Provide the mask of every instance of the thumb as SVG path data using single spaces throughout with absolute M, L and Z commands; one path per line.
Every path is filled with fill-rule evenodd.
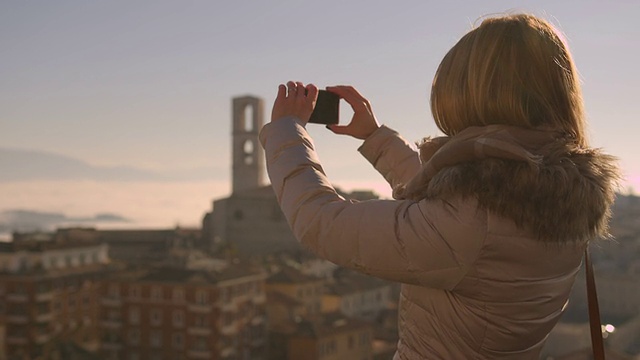
M 348 130 L 348 126 L 344 125 L 346 126 L 337 125 L 331 124 L 333 125 L 327 125 L 326 128 L 337 134 L 346 135 L 350 135 L 350 133 Z

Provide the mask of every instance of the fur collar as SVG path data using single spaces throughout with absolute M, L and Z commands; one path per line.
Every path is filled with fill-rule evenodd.
M 519 226 L 529 229 L 542 241 L 551 243 L 583 242 L 598 237 L 607 237 L 611 206 L 614 200 L 619 174 L 614 157 L 604 154 L 598 149 L 585 149 L 573 144 L 555 142 L 546 146 L 541 153 L 545 154 L 541 162 L 535 168 L 524 162 L 504 159 L 488 158 L 465 162 L 441 170 L 430 180 L 422 198 L 435 198 L 444 199 L 456 196 L 476 197 L 481 207 L 513 220 Z

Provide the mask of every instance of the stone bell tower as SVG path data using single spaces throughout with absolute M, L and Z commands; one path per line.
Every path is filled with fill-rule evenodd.
M 264 152 L 258 140 L 258 134 L 264 123 L 263 101 L 259 98 L 250 96 L 232 98 L 233 113 L 232 118 L 232 192 L 234 194 L 264 186 Z

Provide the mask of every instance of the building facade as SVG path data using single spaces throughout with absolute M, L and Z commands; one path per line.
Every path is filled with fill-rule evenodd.
M 87 240 L 68 241 L 51 234 L 37 234 L 25 235 L 15 234 L 13 243 L 0 243 L 0 318 L 5 336 L 3 351 L 7 358 L 54 358 L 59 355 L 60 344 L 71 343 L 93 352 L 100 346 L 98 326 L 99 314 L 98 288 L 109 263 L 107 246 Z
M 387 309 L 391 306 L 395 306 L 397 299 L 392 297 L 392 284 L 388 282 L 375 278 L 344 269 L 341 269 L 337 271 L 333 282 L 327 285 L 325 294 L 323 295 L 322 306 L 322 312 L 333 312 L 338 311 L 350 317 L 356 317 L 374 321 L 380 312 Z
M 265 276 L 262 272 L 231 266 L 219 272 L 170 268 L 137 270 L 130 270 L 115 274 L 105 281 L 101 290 L 102 298 L 101 327 L 103 345 L 102 354 L 109 359 L 263 359 L 266 346 L 266 325 L 265 306 L 266 298 L 264 284 Z

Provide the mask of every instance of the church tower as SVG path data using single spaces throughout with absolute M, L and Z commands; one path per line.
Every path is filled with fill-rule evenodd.
M 243 97 L 237 97 L 232 99 L 233 112 L 232 137 L 232 193 L 234 194 L 264 186 L 264 152 L 258 140 L 258 134 L 264 123 L 263 101 L 259 98 L 251 96 L 245 96 Z

